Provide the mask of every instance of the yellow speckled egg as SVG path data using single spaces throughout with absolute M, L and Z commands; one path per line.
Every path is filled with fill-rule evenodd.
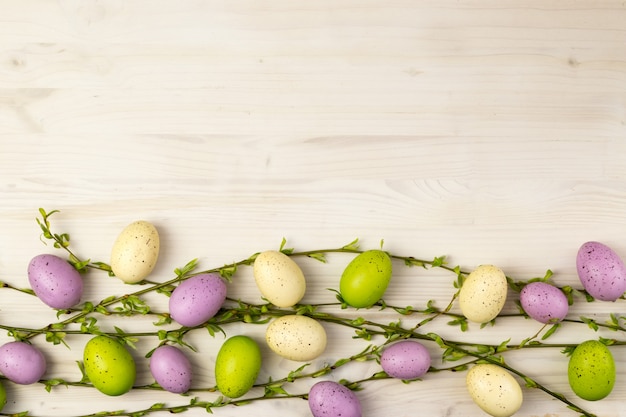
M 494 319 L 500 312 L 504 306 L 506 300 L 508 287 L 506 277 L 503 271 L 497 267 L 492 265 L 480 265 L 466 277 L 459 294 L 459 302 L 462 313 L 469 321 L 480 323 L 486 323 Z
M 523 394 L 520 385 L 510 373 L 504 369 L 494 364 L 480 364 L 472 367 L 468 372 L 466 378 L 467 387 L 472 400 L 485 412 L 494 417 L 507 417 L 511 416 L 519 410 L 523 401 Z
M 306 283 L 304 275 L 301 269 L 293 260 L 283 253 L 278 251 L 265 251 L 256 256 L 253 267 L 253 272 L 256 284 L 262 295 L 271 303 L 279 307 L 291 307 L 299 302 L 304 295 L 306 288 Z
M 296 361 L 308 361 L 316 358 L 323 353 L 326 347 L 327 339 L 326 333 L 324 327 L 317 321 L 311 317 L 300 315 L 288 315 L 276 319 L 267 326 L 266 333 L 266 342 L 272 351 L 285 358 Z
M 111 267 L 114 274 L 123 281 L 127 283 L 135 283 L 139 282 L 145 278 L 151 273 L 155 266 L 159 255 L 160 243 L 158 232 L 154 225 L 146 221 L 141 220 L 132 223 L 123 229 L 114 243 L 111 254 Z

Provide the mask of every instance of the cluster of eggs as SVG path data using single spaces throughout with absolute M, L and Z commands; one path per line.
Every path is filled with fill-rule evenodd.
M 626 293 L 626 267 L 616 252 L 600 242 L 591 241 L 585 243 L 579 248 L 576 259 L 576 264 L 578 276 L 585 291 L 595 299 L 605 301 L 615 301 Z M 613 357 L 608 347 L 599 340 L 588 340 L 579 344 L 570 356 L 568 364 L 568 381 L 573 392 L 582 399 L 592 401 L 604 398 L 610 394 L 615 382 L 615 366 Z M 513 376 L 503 368 L 493 364 L 480 364 L 474 366 L 467 374 L 466 379 L 468 390 L 475 403 L 488 414 L 497 417 L 508 417 L 517 412 L 522 404 L 522 390 Z M 469 274 L 464 281 L 459 292 L 459 305 L 464 316 L 470 321 L 480 323 L 487 323 L 496 318 L 506 303 L 508 286 L 507 278 L 503 271 L 494 265 L 481 265 Z M 569 307 L 568 299 L 561 289 L 547 282 L 535 281 L 524 285 L 519 295 L 519 303 L 529 317 L 543 324 L 559 323 L 567 316 Z
M 340 279 L 340 294 L 344 302 L 352 307 L 359 308 L 370 307 L 380 300 L 387 288 L 392 275 L 392 264 L 389 255 L 381 250 L 370 250 L 359 254 L 346 266 Z M 273 320 L 266 329 L 266 341 L 271 350 L 285 358 L 296 361 L 309 361 L 316 358 L 324 352 L 327 340 L 324 327 L 313 318 L 302 315 L 287 315 Z M 278 307 L 294 307 L 303 297 L 306 290 L 306 281 L 300 268 L 290 257 L 279 251 L 267 251 L 257 255 L 254 264 L 254 275 L 257 286 L 264 298 Z M 381 353 L 380 366 L 389 376 L 405 380 L 418 379 L 430 369 L 431 358 L 427 349 L 417 341 L 405 340 L 390 345 Z M 337 415 L 348 417 L 360 417 L 362 413 L 361 402 L 354 392 L 342 384 L 329 380 L 316 383 L 310 389 L 308 396 L 309 407 L 314 417 Z
M 85 346 L 83 360 L 85 373 L 94 386 L 105 394 L 115 396 L 129 392 L 135 381 L 135 364 L 130 352 L 118 341 L 103 334 L 92 338 Z M 388 254 L 381 250 L 369 250 L 356 255 L 344 270 L 339 283 L 341 299 L 353 308 L 367 308 L 379 301 L 386 291 L 392 275 L 392 263 Z M 206 273 L 193 276 L 180 283 L 171 294 L 169 304 L 170 317 L 182 326 L 192 327 L 200 325 L 215 316 L 225 302 L 227 285 L 219 274 Z M 111 268 L 115 276 L 130 284 L 140 282 L 151 273 L 157 261 L 160 247 L 158 231 L 150 222 L 138 221 L 127 226 L 119 235 L 112 248 Z M 267 301 L 280 308 L 291 308 L 301 301 L 306 291 L 306 278 L 297 263 L 281 251 L 265 251 L 256 256 L 253 267 L 254 279 L 261 294 Z M 230 398 L 240 397 L 252 389 L 261 367 L 262 357 L 258 342 L 245 335 L 236 335 L 227 339 L 219 350 L 215 365 L 216 384 L 221 393 Z M 318 321 L 305 315 L 289 314 L 274 319 L 267 327 L 265 341 L 271 350 L 282 357 L 295 361 L 311 361 L 325 352 L 327 340 L 324 328 Z M 54 255 L 44 254 L 33 258 L 28 267 L 28 278 L 34 292 L 44 304 L 56 309 L 70 309 L 81 301 L 83 284 L 80 273 L 65 260 Z M 580 281 L 587 292 L 598 300 L 615 301 L 626 292 L 626 268 L 616 252 L 598 242 L 586 242 L 578 251 L 577 268 Z M 602 342 L 591 340 L 580 344 L 570 357 L 568 373 L 570 385 L 577 395 L 587 400 L 602 399 L 611 392 L 615 379 L 615 365 L 609 349 Z M 465 278 L 459 292 L 459 306 L 467 321 L 489 323 L 503 310 L 507 297 L 508 282 L 504 271 L 493 265 L 480 265 Z M 478 406 L 492 416 L 507 417 L 515 413 L 522 405 L 522 390 L 513 376 L 503 368 L 492 364 L 478 364 L 467 373 L 466 382 L 471 397 Z M 26 341 L 14 341 L 0 347 L 0 372 L 8 379 L 19 384 L 30 384 L 40 380 L 46 370 L 46 359 L 38 349 Z M 419 379 L 429 371 L 431 360 L 428 349 L 417 341 L 403 340 L 389 345 L 381 353 L 380 364 L 384 372 L 391 377 L 407 380 Z M 167 391 L 185 394 L 192 386 L 192 364 L 181 350 L 171 345 L 162 345 L 152 352 L 149 367 L 155 381 Z M 546 324 L 562 322 L 568 312 L 568 299 L 559 288 L 543 281 L 526 284 L 520 293 L 520 304 L 529 317 Z M 332 381 L 321 381 L 311 387 L 308 397 L 310 409 L 314 417 L 333 415 L 361 417 L 361 405 L 355 393 L 343 385 Z M 4 390 L 0 389 L 0 403 Z

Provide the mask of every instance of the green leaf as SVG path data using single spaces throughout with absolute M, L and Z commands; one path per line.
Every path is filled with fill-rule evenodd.
M 182 278 L 186 277 L 189 274 L 195 270 L 197 266 L 198 260 L 197 258 L 194 258 L 181 268 L 176 268 L 174 271 L 177 276 L 177 277 Z
M 496 351 L 497 353 L 507 351 L 508 349 L 508 347 L 507 347 L 510 342 L 511 339 L 510 338 L 506 340 L 505 340 L 499 344 L 499 345 L 496 349 Z
M 560 327 L 560 323 L 556 323 L 547 330 L 541 338 L 542 340 L 546 340 L 548 338 Z
M 441 256 L 439 257 L 435 257 L 432 262 L 431 265 L 433 267 L 439 267 L 445 264 L 445 256 Z
M 310 258 L 314 259 L 323 263 L 327 263 L 327 261 L 324 253 L 322 252 L 316 252 L 308 255 L 306 255 Z
M 595 331 L 598 331 L 599 327 L 595 320 L 593 320 L 593 319 L 581 316 L 580 318 L 582 322 L 588 325 L 588 327 Z
M 538 386 L 536 382 L 530 378 L 525 376 L 523 378 L 525 382 L 525 386 L 528 388 L 537 388 Z
M 359 249 L 359 239 L 357 238 L 348 244 L 341 247 L 341 249 L 349 251 L 358 251 Z
M 287 240 L 283 237 L 281 244 L 279 248 L 279 251 L 287 255 L 289 255 L 293 253 L 294 249 L 292 248 L 285 248 L 285 246 L 287 242 Z

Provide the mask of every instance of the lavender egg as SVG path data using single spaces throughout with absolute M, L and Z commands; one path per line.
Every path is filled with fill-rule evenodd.
M 208 274 L 201 274 L 188 279 L 180 284 L 172 293 L 169 302 L 170 315 L 175 321 L 184 326 L 191 327 L 199 325 L 205 322 L 211 318 L 218 312 L 226 298 L 227 291 L 227 287 L 224 281 L 219 274 L 213 273 Z
M 29 263 L 27 272 L 30 285 L 37 296 L 41 301 L 52 308 L 61 309 L 67 309 L 76 305 L 80 302 L 83 292 L 83 281 L 78 271 L 64 259 L 54 255 L 48 254 L 42 254 L 34 257 Z
M 33 346 L 25 342 L 16 341 L 7 343 L 0 347 L 0 372 L 8 379 L 17 384 L 28 385 L 39 381 L 45 372 L 47 367 L 46 359 L 40 350 Z
M 566 295 L 558 288 L 545 282 L 532 282 L 524 287 L 520 293 L 520 303 L 525 312 L 532 318 L 537 321 L 543 323 L 557 323 L 563 320 L 568 313 L 569 307 Z
M 312 386 L 309 392 L 308 401 L 310 409 L 314 417 L 332 417 L 336 416 L 347 417 L 361 417 L 362 411 L 360 401 L 353 391 L 341 384 L 331 381 L 321 381 Z
M 576 261 L 577 270 L 579 278 L 585 290 L 592 296 L 597 299 L 605 301 L 614 301 L 621 297 L 626 291 L 626 268 L 620 257 L 610 247 L 598 242 L 591 241 L 583 244 L 578 251 Z
M 169 392 L 178 393 L 185 393 L 190 389 L 192 380 L 192 368 L 189 360 L 181 350 L 173 346 L 168 345 L 164 345 L 159 347 L 155 350 L 150 358 L 150 372 L 160 386 Z
M 420 343 L 416 341 L 405 340 L 393 344 L 385 349 L 381 355 L 380 362 L 383 370 L 391 377 L 407 380 L 416 379 L 426 374 L 431 364 L 431 358 L 427 349 Z

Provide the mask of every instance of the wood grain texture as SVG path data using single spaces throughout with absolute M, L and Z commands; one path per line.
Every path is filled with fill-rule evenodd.
M 524 280 L 552 270 L 557 284 L 579 286 L 574 260 L 578 247 L 587 240 L 600 240 L 626 257 L 626 4 L 622 1 L 383 1 L 259 2 L 192 1 L 0 1 L 0 280 L 27 288 L 26 265 L 34 255 L 55 250 L 40 243 L 36 208 L 61 209 L 53 225 L 71 234 L 75 250 L 80 257 L 108 261 L 113 240 L 125 225 L 139 218 L 151 220 L 162 232 L 162 254 L 153 276 L 156 281 L 171 278 L 173 269 L 196 257 L 206 269 L 241 259 L 261 250 L 277 248 L 284 236 L 297 249 L 336 247 L 360 237 L 363 248 L 383 247 L 391 252 L 429 259 L 446 254 L 449 263 L 468 270 L 484 262 L 499 265 L 510 275 Z M 369 417 L 395 415 L 484 416 L 467 395 L 463 373 L 440 372 L 410 384 L 390 380 L 371 382 L 358 394 Z M 32 416 L 79 416 L 106 410 L 140 410 L 162 400 L 170 405 L 188 403 L 190 398 L 140 390 L 112 400 L 90 389 L 57 387 L 47 394 L 41 384 L 18 386 L 5 382 L 9 399 L 5 414 L 29 410 Z M 566 381 L 567 358 L 556 349 L 506 353 L 509 363 L 600 416 L 621 416 L 626 392 L 625 361 L 622 347 L 614 349 L 618 370 L 617 385 L 609 398 L 593 403 L 576 399 Z M 401 305 L 424 306 L 429 299 L 444 307 L 454 293 L 453 276 L 443 271 L 408 268 L 397 262 L 386 300 Z M 523 340 L 540 328 L 529 320 L 503 318 L 493 327 L 462 332 L 438 319 L 428 328 L 444 336 L 479 343 Z M 40 327 L 57 321 L 55 314 L 32 297 L 0 289 L 0 324 Z M 351 258 L 335 253 L 326 264 L 302 260 L 309 283 L 305 303 L 332 302 L 341 272 Z M 48 378 L 81 379 L 77 366 L 87 337 L 68 336 L 69 349 L 33 339 L 49 358 Z M 190 354 L 196 370 L 196 386 L 213 386 L 213 362 L 223 338 L 196 331 L 189 336 L 198 353 Z M 310 416 L 303 400 L 273 400 L 243 407 L 215 409 L 219 416 L 271 415 Z M 328 326 L 329 348 L 311 367 L 355 354 L 366 346 L 345 329 Z M 539 390 L 524 389 L 525 401 L 517 416 L 578 416 Z M 86 300 L 135 290 L 93 271 L 86 278 Z M 574 303 L 570 317 L 591 316 L 601 321 L 624 310 L 623 299 L 615 303 Z M 624 339 L 620 333 L 597 332 L 571 323 L 552 335 L 554 342 L 573 343 L 600 336 Z M 301 364 L 279 359 L 263 346 L 264 364 L 258 381 L 283 377 Z M 232 297 L 261 302 L 249 269 L 242 268 L 229 288 Z M 325 379 L 364 379 L 380 369 L 374 361 L 338 369 Z M 154 338 L 139 341 L 136 355 L 140 384 L 152 382 L 143 355 L 158 343 Z M 152 319 L 102 319 L 103 328 L 152 329 Z M 246 333 L 263 340 L 264 326 L 232 325 L 227 333 Z M 389 322 L 399 319 L 392 311 L 343 312 Z M 290 393 L 306 392 L 312 380 L 286 386 Z M 163 297 L 148 297 L 154 308 L 167 308 Z M 442 351 L 429 345 L 436 366 Z M 516 312 L 513 293 L 504 311 Z M 197 393 L 202 399 L 215 400 L 216 393 Z M 207 415 L 197 408 L 184 415 Z M 407 316 L 407 325 L 420 319 Z M 4 331 L 0 341 L 12 340 Z

